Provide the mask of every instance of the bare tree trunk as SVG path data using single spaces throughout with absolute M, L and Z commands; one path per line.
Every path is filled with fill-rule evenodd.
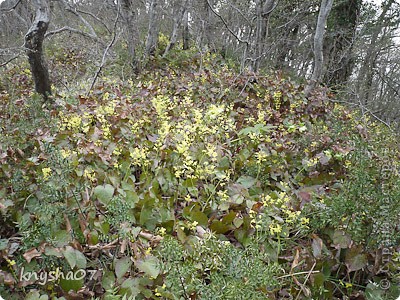
M 190 47 L 190 35 L 189 33 L 188 10 L 185 10 L 184 17 L 183 23 L 184 21 L 183 27 L 184 25 L 183 32 L 183 50 L 188 50 Z
M 213 33 L 213 29 L 215 25 L 213 21 L 213 11 L 215 3 L 215 0 L 205 0 L 204 5 L 204 13 L 203 28 L 203 34 L 205 38 L 205 45 L 208 49 L 211 52 L 215 50 L 214 44 Z
M 391 7 L 395 2 L 395 0 L 388 0 L 383 7 L 382 11 L 378 18 L 377 22 L 377 26 L 374 30 L 371 37 L 370 44 L 367 49 L 365 58 L 358 77 L 358 82 L 357 91 L 359 98 L 366 106 L 371 98 L 371 87 L 373 80 L 373 71 L 376 65 L 376 59 L 381 48 L 379 47 L 380 43 L 378 40 L 383 28 L 388 24 L 385 24 L 391 21 L 385 21 L 386 16 Z
M 151 3 L 149 10 L 149 22 L 148 33 L 145 48 L 145 55 L 148 56 L 154 56 L 157 46 L 159 30 L 158 17 L 158 9 L 159 1 L 161 0 L 152 0 Z
M 121 14 L 126 25 L 127 31 L 128 41 L 127 39 L 128 50 L 131 60 L 131 65 L 134 71 L 138 72 L 140 68 L 138 62 L 136 55 L 136 48 L 138 39 L 137 35 L 136 24 L 136 15 L 134 10 L 133 1 L 131 0 L 121 0 Z
M 174 10 L 174 20 L 173 29 L 171 34 L 170 41 L 164 52 L 163 57 L 165 57 L 168 53 L 175 45 L 177 41 L 178 35 L 178 30 L 180 26 L 182 23 L 188 4 L 188 0 L 186 0 L 179 3 L 178 4 L 178 8 L 176 9 L 176 13 Z
M 321 2 L 316 29 L 314 37 L 314 66 L 313 71 L 310 82 L 305 89 L 305 94 L 309 95 L 311 91 L 315 88 L 316 84 L 319 83 L 322 78 L 323 74 L 324 59 L 323 58 L 323 45 L 325 30 L 326 22 L 333 4 L 333 0 L 322 0 Z
M 32 0 L 33 3 L 36 9 L 36 15 L 32 25 L 25 36 L 25 42 L 24 44 L 30 65 L 36 92 L 42 95 L 46 101 L 51 94 L 51 87 L 48 69 L 45 60 L 43 50 L 43 41 L 50 22 L 50 10 L 48 0 Z
M 338 3 L 332 10 L 330 14 L 332 21 L 332 25 L 330 29 L 330 33 L 325 39 L 325 53 L 324 57 L 326 61 L 325 65 L 327 70 L 324 75 L 323 81 L 331 87 L 339 89 L 343 88 L 346 84 L 352 73 L 355 64 L 354 51 L 353 52 L 356 33 L 358 25 L 362 0 L 346 0 Z
M 257 4 L 257 13 L 256 42 L 255 49 L 251 67 L 252 67 L 252 71 L 256 72 L 259 68 L 261 59 L 262 59 L 264 51 L 267 36 L 268 36 L 269 17 L 272 12 L 276 6 L 275 5 L 275 0 L 259 0 Z

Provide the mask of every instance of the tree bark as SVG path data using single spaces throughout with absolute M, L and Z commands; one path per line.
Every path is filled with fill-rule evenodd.
M 322 0 L 321 3 L 318 18 L 317 24 L 314 37 L 314 64 L 313 71 L 310 82 L 306 88 L 305 93 L 307 97 L 310 93 L 320 81 L 322 79 L 323 73 L 324 62 L 323 53 L 323 46 L 325 31 L 326 22 L 333 4 L 333 0 Z
M 252 62 L 252 71 L 256 72 L 259 68 L 261 59 L 264 55 L 264 50 L 266 41 L 268 34 L 269 19 L 270 15 L 275 8 L 275 0 L 258 0 L 257 7 L 256 15 L 257 19 L 256 36 L 256 41 L 254 55 Z
M 358 25 L 362 0 L 347 0 L 341 2 L 332 9 L 331 16 L 332 21 L 331 24 L 330 33 L 325 39 L 326 59 L 327 71 L 324 76 L 324 81 L 331 87 L 342 88 L 347 82 L 352 73 L 355 64 L 354 51 L 353 51 L 357 25 Z
M 51 86 L 48 69 L 43 52 L 43 41 L 50 22 L 50 10 L 48 0 L 33 0 L 33 3 L 36 9 L 36 15 L 32 25 L 25 36 L 25 43 L 24 43 L 34 82 L 36 92 L 40 94 L 47 100 L 49 95 L 51 95 Z
M 170 50 L 172 50 L 175 45 L 177 41 L 178 35 L 178 30 L 182 23 L 187 9 L 188 4 L 188 0 L 187 0 L 180 2 L 176 5 L 178 6 L 176 10 L 174 10 L 174 22 L 172 32 L 170 37 L 170 41 L 163 54 L 163 58 L 167 55 Z
M 148 56 L 154 56 L 157 46 L 159 30 L 158 17 L 158 10 L 159 0 L 152 0 L 151 3 L 149 10 L 149 23 L 148 32 L 145 49 L 145 55 Z
M 359 73 L 358 80 L 357 93 L 360 99 L 366 107 L 371 99 L 371 86 L 373 82 L 373 71 L 376 65 L 376 59 L 378 55 L 381 50 L 380 46 L 380 42 L 378 40 L 379 36 L 382 32 L 382 29 L 386 27 L 390 21 L 386 20 L 387 14 L 392 6 L 395 2 L 395 0 L 388 0 L 383 6 L 382 12 L 381 12 L 376 23 L 377 25 L 372 34 L 369 45 L 366 51 L 362 66 Z
M 138 38 L 136 32 L 137 32 L 136 27 L 136 15 L 134 10 L 133 1 L 131 0 L 121 0 L 121 14 L 127 29 L 127 42 L 128 50 L 130 57 L 130 63 L 134 72 L 139 72 L 140 68 L 138 60 L 136 56 L 136 49 Z
M 188 50 L 190 47 L 190 39 L 188 15 L 188 10 L 185 10 L 184 17 L 183 23 L 184 21 L 183 28 L 183 48 L 181 49 L 185 50 Z

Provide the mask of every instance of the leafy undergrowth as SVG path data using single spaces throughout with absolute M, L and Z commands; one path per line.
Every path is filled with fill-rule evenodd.
M 42 105 L 39 97 L 32 94 L 28 70 L 21 66 L 8 69 L 0 81 L 1 128 L 0 145 L 0 208 L 2 215 L 0 247 L 0 294 L 7 299 L 64 299 L 349 299 L 394 299 L 399 295 L 400 185 L 398 173 L 399 155 L 396 137 L 384 127 L 337 104 L 325 90 L 319 90 L 306 100 L 300 86 L 278 74 L 263 76 L 234 73 L 210 55 L 193 58 L 182 68 L 166 63 L 131 80 L 103 78 L 90 95 L 61 92 L 53 97 L 57 106 Z

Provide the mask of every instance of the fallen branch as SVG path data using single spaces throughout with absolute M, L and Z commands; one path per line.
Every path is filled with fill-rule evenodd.
M 139 236 L 149 241 L 159 242 L 160 241 L 163 239 L 161 236 L 152 234 L 150 233 L 141 231 L 139 234 Z
M 301 271 L 303 272 L 299 272 L 290 274 L 283 275 L 276 278 L 277 279 L 281 279 L 294 276 L 308 274 L 312 273 L 310 274 L 320 273 L 320 271 Z

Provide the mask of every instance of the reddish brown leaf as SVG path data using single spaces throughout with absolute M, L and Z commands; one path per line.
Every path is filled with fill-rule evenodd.
M 40 257 L 41 255 L 41 253 L 35 248 L 33 248 L 29 250 L 23 254 L 23 256 L 26 260 L 29 264 L 33 258 Z

